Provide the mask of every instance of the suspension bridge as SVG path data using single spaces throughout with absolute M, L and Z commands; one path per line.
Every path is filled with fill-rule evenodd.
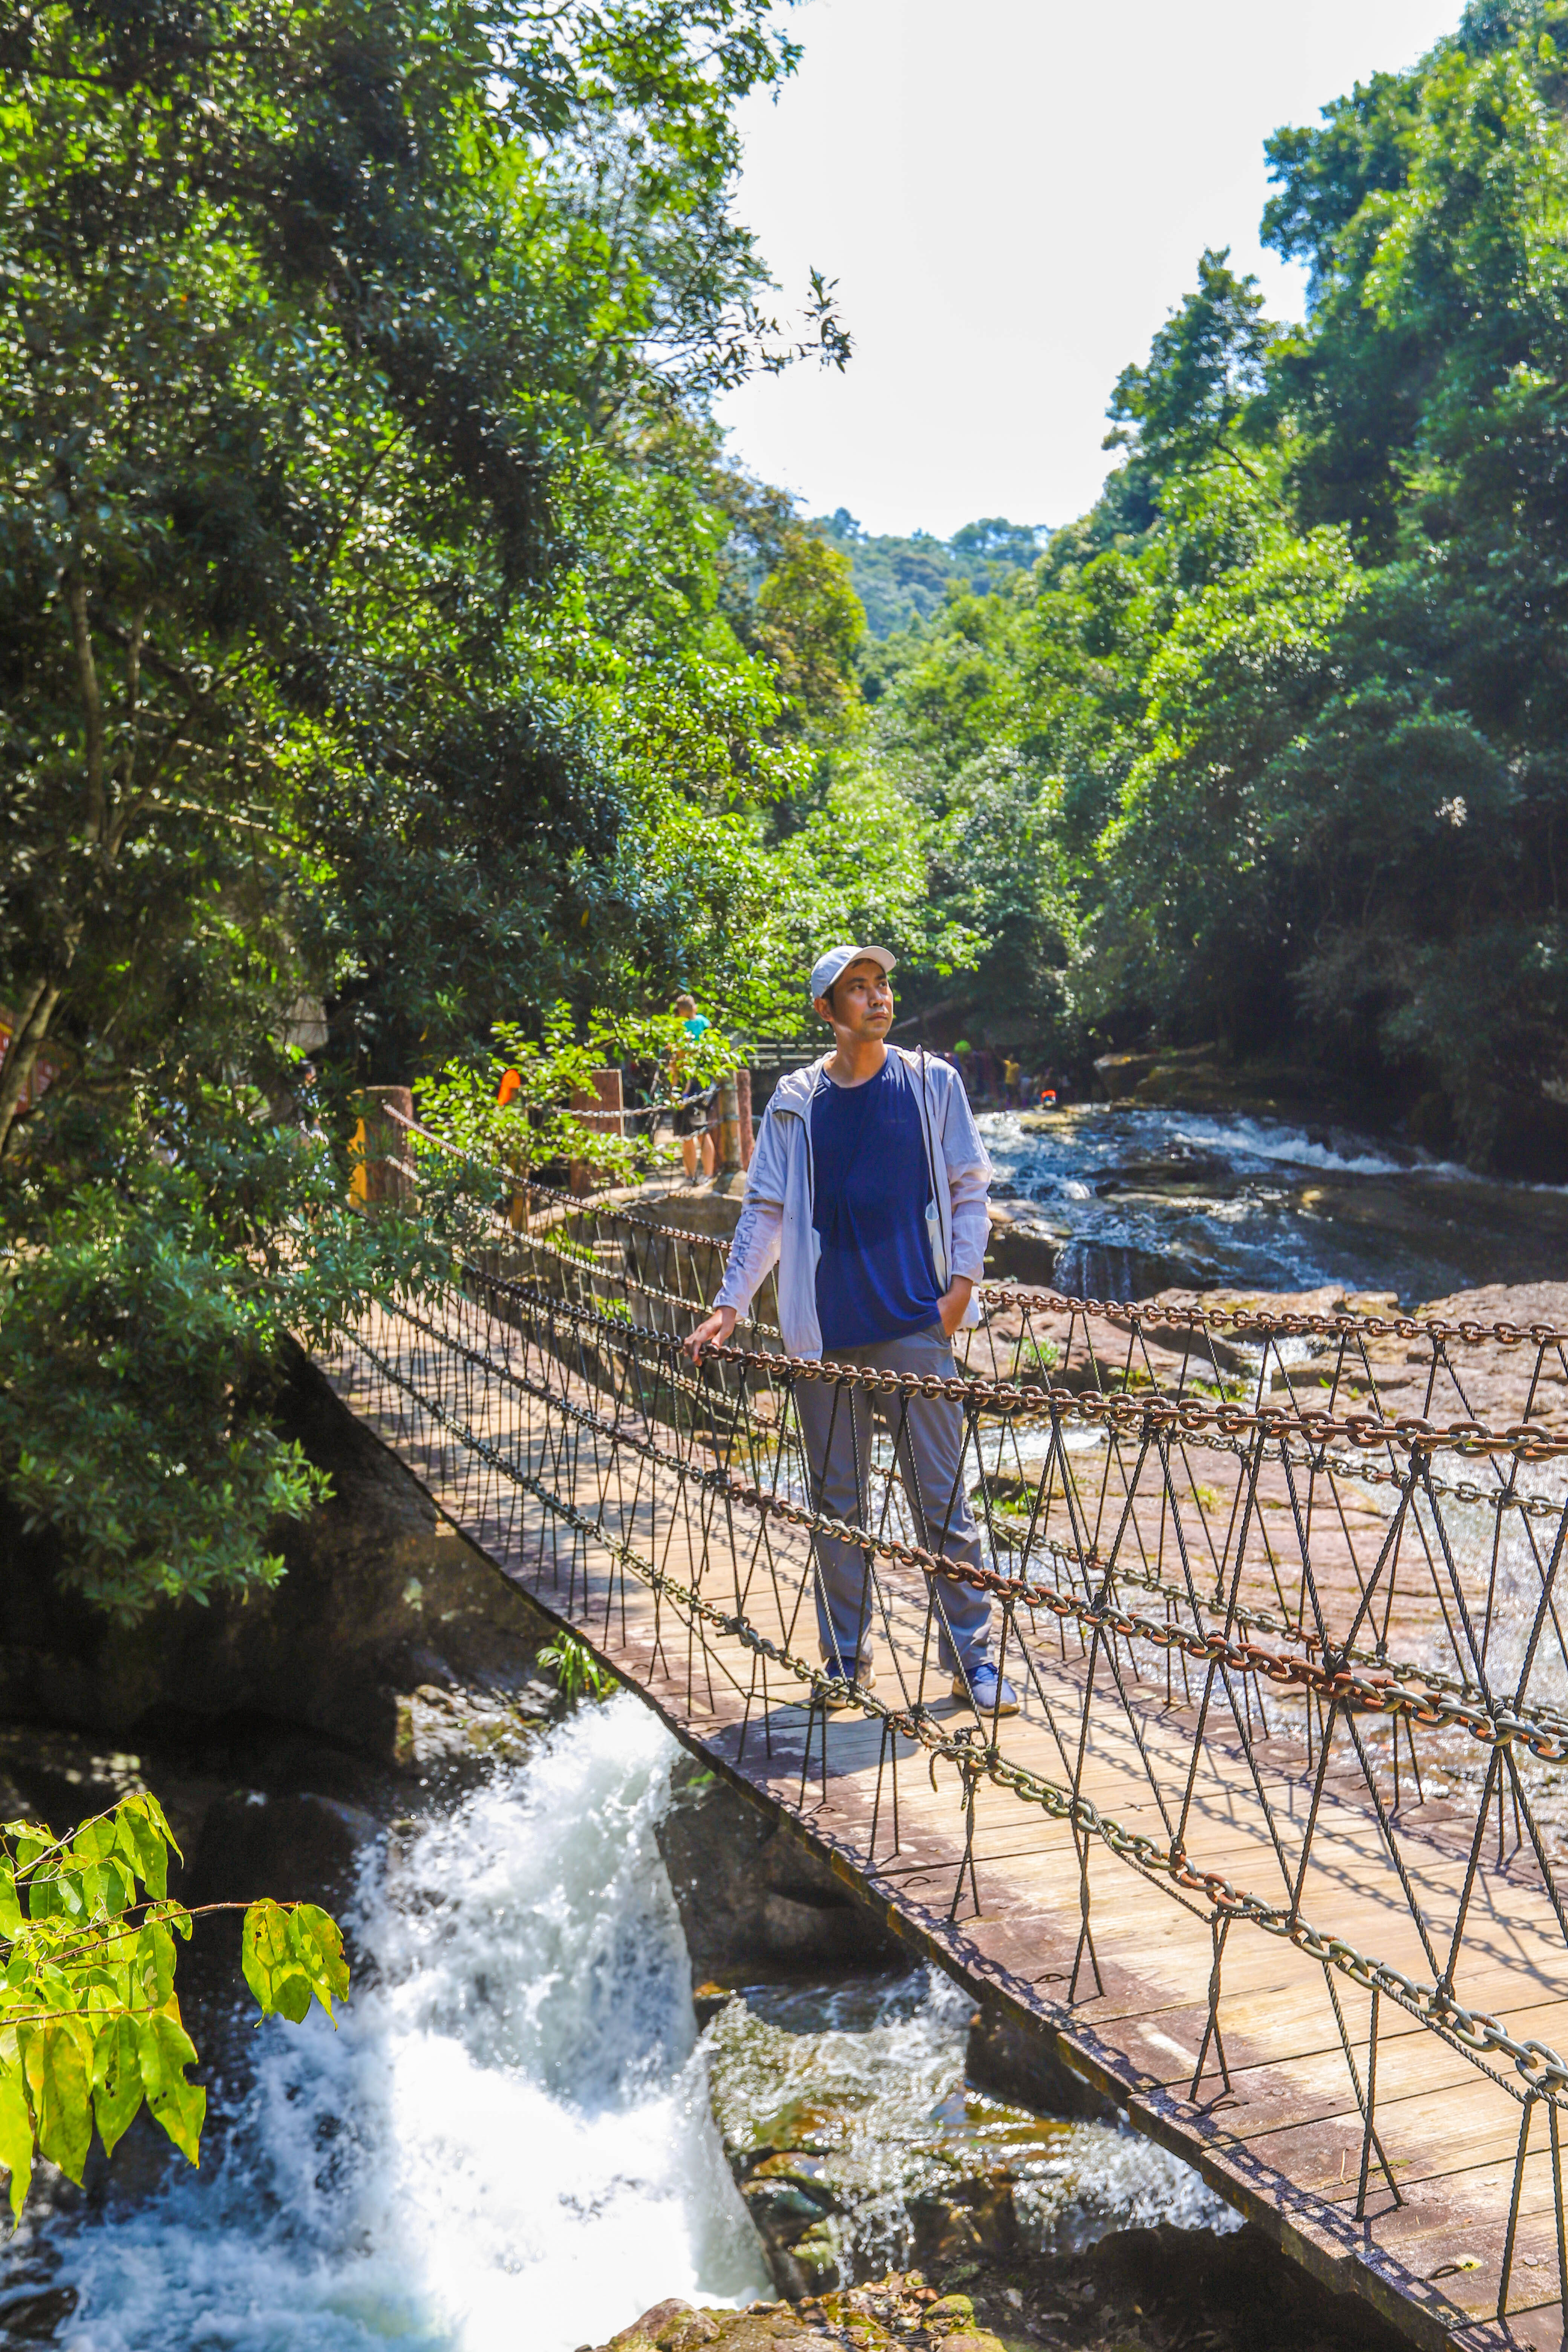
M 1560 2347 L 1568 2297 L 1562 2154 L 1568 2131 L 1568 1329 L 1374 1315 L 1209 1311 L 1201 1301 L 1120 1304 L 989 1286 L 954 1379 L 943 1384 L 787 1359 L 760 1297 L 757 1318 L 694 1370 L 679 1343 L 718 1286 L 723 1246 L 617 1200 L 584 1200 L 465 1160 L 399 1119 L 396 1177 L 452 1244 L 450 1281 L 370 1307 L 326 1367 L 341 1396 L 397 1453 L 463 1533 L 655 1706 L 681 1740 L 816 1851 L 887 1925 L 1026 2030 L 1336 2291 L 1363 2297 L 1420 2345 Z M 850 1708 L 832 1707 L 816 1643 L 812 1544 L 822 1533 L 859 1549 L 879 1678 Z M 797 1402 L 805 1381 L 868 1391 L 876 1415 L 859 1525 L 821 1512 L 802 1442 Z M 909 1496 L 899 1471 L 905 1416 L 934 1385 L 958 1402 L 981 1564 L 943 1551 L 954 1496 Z M 999 1659 L 1023 1703 L 1011 1719 L 953 1698 L 936 1655 L 944 1594 L 959 1578 L 991 1592 Z

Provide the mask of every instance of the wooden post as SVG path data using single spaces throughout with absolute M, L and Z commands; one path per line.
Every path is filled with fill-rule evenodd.
M 717 1175 L 731 1180 L 742 1172 L 741 1134 L 737 1083 L 734 1075 L 721 1078 L 717 1088 L 718 1134 L 716 1148 Z
M 749 1169 L 754 1148 L 752 1100 L 752 1074 L 749 1068 L 738 1069 L 735 1076 L 739 1113 L 741 1165 L 743 1170 Z
M 622 1136 L 625 1129 L 623 1076 L 619 1067 L 596 1069 L 593 1074 L 594 1090 L 574 1089 L 571 1108 L 583 1123 L 596 1132 Z M 593 1189 L 594 1171 L 585 1161 L 576 1160 L 572 1163 L 571 1188 L 575 1194 L 584 1194 Z
M 414 1194 L 408 1169 L 410 1150 L 406 1129 L 387 1113 L 395 1113 L 407 1122 L 413 1118 L 412 1093 L 408 1087 L 366 1087 L 357 1097 L 358 1123 L 350 1144 L 352 1198 L 366 1208 L 407 1205 Z

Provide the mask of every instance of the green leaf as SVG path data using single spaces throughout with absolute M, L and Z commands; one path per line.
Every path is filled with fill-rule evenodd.
M 14 2219 L 18 2219 L 30 2185 L 34 2158 L 33 2126 L 21 2068 L 0 2066 L 0 2162 L 10 2174 L 9 2196 Z
M 279 2013 L 292 2022 L 303 2021 L 314 1997 L 331 2015 L 332 1999 L 346 1997 L 349 1980 L 341 1932 L 330 1915 L 311 1904 L 283 1907 L 268 1898 L 251 1905 L 246 1915 L 242 1937 L 242 1962 L 246 1977 L 264 2014 Z
M 15 1865 L 7 1859 L 0 1859 L 0 1937 L 10 1938 L 17 1933 L 24 1922 L 16 1884 Z
M 122 2013 L 104 2019 L 94 2042 L 93 2114 L 106 2154 L 110 2156 L 142 2103 L 143 2088 L 137 2023 L 134 2017 Z
M 347 1999 L 351 1972 L 342 1954 L 342 1936 L 336 1921 L 327 1912 L 311 1904 L 301 1903 L 294 1906 L 289 1922 L 293 1942 L 318 1999 L 331 2017 L 332 1998 Z
M 18 2039 L 37 2129 L 37 2147 L 74 2181 L 79 2184 L 92 2130 L 90 2042 L 82 2025 L 73 2018 L 19 2027 Z
M 272 1996 L 274 2009 L 289 2022 L 301 2023 L 310 2011 L 315 1990 L 310 1978 L 302 1968 L 295 1966 L 278 1972 L 273 1979 Z
M 159 1916 L 145 1921 L 135 1941 L 134 1955 L 136 1969 L 144 1988 L 149 2008 L 161 2008 L 168 2000 L 173 1990 L 175 1965 L 174 1945 L 168 1927 Z
M 153 1897 L 161 1897 L 166 1893 L 166 1852 L 163 1841 L 147 1812 L 142 1798 L 127 1799 L 118 1809 L 115 1822 L 115 1843 Z
M 287 1920 L 280 1906 L 268 1897 L 251 1905 L 246 1912 L 242 1932 L 242 1965 L 244 1975 L 264 2015 L 272 2013 L 277 2005 L 274 1996 L 274 1983 L 279 1970 L 292 1965 Z
M 100 1817 L 88 1821 L 80 1827 L 71 1840 L 70 1852 L 83 1862 L 99 1862 L 112 1851 L 115 1840 L 114 1824 L 110 1821 Z
M 185 2081 L 184 2067 L 195 2060 L 196 2052 L 177 2018 L 165 2011 L 148 2018 L 135 2018 L 142 2078 L 150 2110 L 174 2142 L 194 2165 L 199 2163 L 199 2139 L 205 2109 L 205 2091 Z

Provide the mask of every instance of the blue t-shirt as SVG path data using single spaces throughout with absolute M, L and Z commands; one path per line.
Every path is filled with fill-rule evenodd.
M 908 1335 L 938 1322 L 941 1296 L 925 1216 L 932 1182 L 919 1108 L 909 1071 L 900 1056 L 889 1054 L 876 1077 L 856 1087 L 843 1087 L 824 1076 L 812 1097 L 810 1131 L 814 1167 L 814 1223 L 822 1245 L 816 1277 L 816 1297 L 825 1352 Z

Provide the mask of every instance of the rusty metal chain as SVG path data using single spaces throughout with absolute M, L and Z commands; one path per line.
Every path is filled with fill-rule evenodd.
M 1423 1984 L 1337 1937 L 1323 1936 L 1290 1905 L 1270 1904 L 1216 1873 L 1195 1870 L 1173 1839 L 1163 1845 L 1146 1832 L 1129 1830 L 1087 1798 L 1026 1767 L 1007 1762 L 994 1743 L 976 1743 L 972 1727 L 945 1735 L 921 1708 L 892 1707 L 856 1686 L 852 1695 L 857 1708 L 965 1774 L 980 1769 L 991 1782 L 1104 1843 L 1110 1852 L 1149 1875 L 1205 1897 L 1216 1916 L 1251 1923 L 1367 1989 L 1384 1993 L 1427 2028 L 1475 2060 L 1509 2060 L 1529 2095 L 1568 2105 L 1568 2061 L 1542 2041 L 1512 2036 L 1494 2014 L 1468 2010 L 1437 1984 Z M 739 1612 L 721 1611 L 562 1498 L 422 1391 L 359 1334 L 353 1342 L 382 1373 L 466 1445 L 616 1559 L 650 1589 L 789 1672 L 811 1689 L 816 1705 L 826 1697 L 829 1679 L 824 1671 L 772 1641 Z M 447 1348 L 495 1369 L 492 1363 L 399 1305 L 389 1310 L 412 1320 Z M 531 1383 L 552 1406 L 615 1438 L 618 1433 L 595 1416 Z M 726 1473 L 700 1474 L 705 1485 L 729 1484 Z M 665 1459 L 691 1475 L 678 1456 Z
M 1154 1391 L 1140 1396 L 1108 1396 L 1096 1390 L 1021 1388 L 1011 1383 L 957 1377 L 943 1379 L 714 1345 L 704 1349 L 704 1358 L 732 1364 L 743 1372 L 763 1371 L 785 1381 L 829 1380 L 873 1390 L 944 1399 L 1004 1416 L 1019 1416 L 1046 1404 L 1052 1414 L 1138 1433 L 1216 1432 L 1228 1438 L 1257 1434 L 1271 1439 L 1299 1436 L 1318 1446 L 1337 1441 L 1369 1448 L 1395 1444 L 1408 1451 L 1453 1451 L 1466 1456 L 1509 1453 L 1522 1462 L 1568 1457 L 1568 1434 L 1537 1423 L 1518 1423 L 1500 1433 L 1470 1421 L 1438 1426 L 1420 1416 L 1401 1416 L 1391 1422 L 1373 1414 L 1333 1415 L 1326 1412 L 1292 1412 L 1275 1406 L 1212 1405 L 1170 1398 Z
M 849 1544 L 894 1565 L 937 1575 L 1121 1638 L 1181 1653 L 1194 1661 L 1294 1686 L 1357 1712 L 1403 1717 L 1415 1726 L 1458 1727 L 1488 1747 L 1521 1744 L 1543 1761 L 1568 1759 L 1568 1722 L 1557 1711 L 1520 1708 L 1413 1663 L 1394 1666 L 1365 1652 L 1324 1664 L 1271 1651 L 1258 1644 L 1131 1613 L 1047 1584 L 1005 1576 L 994 1569 L 956 1562 L 919 1544 L 869 1531 L 739 1478 L 721 1467 L 698 1472 L 682 1457 L 563 1399 L 560 1409 L 575 1422 L 762 1515 Z M 638 1341 L 669 1357 L 679 1353 L 672 1338 L 527 1289 L 509 1277 L 476 1276 L 539 1312 L 589 1323 L 628 1350 Z M 397 1314 L 491 1374 L 553 1403 L 556 1392 L 441 1330 L 409 1307 L 398 1305 Z M 1094 1556 L 1078 1564 L 1101 1577 L 1132 1575 Z M 1304 1633 L 1270 1617 L 1268 1628 L 1312 1647 Z M 1059 1558 L 1066 1549 L 1054 1540 L 1047 1547 Z M 1182 1598 L 1173 1587 L 1160 1585 L 1161 1594 Z M 1370 1671 L 1357 1675 L 1349 1666 L 1364 1663 Z M 1246 1612 L 1260 1624 L 1268 1612 Z
M 1060 1315 L 1089 1316 L 1143 1328 L 1250 1332 L 1266 1339 L 1305 1337 L 1346 1339 L 1394 1337 L 1468 1346 L 1497 1344 L 1510 1349 L 1528 1343 L 1540 1346 L 1568 1344 L 1568 1330 L 1548 1324 L 1518 1325 L 1507 1320 L 1489 1325 L 1468 1319 L 1455 1323 L 1434 1318 L 1345 1314 L 1267 1313 L 1258 1309 L 1210 1307 L 1077 1297 L 1039 1289 L 1022 1290 L 984 1286 L 982 1294 L 990 1304 Z

